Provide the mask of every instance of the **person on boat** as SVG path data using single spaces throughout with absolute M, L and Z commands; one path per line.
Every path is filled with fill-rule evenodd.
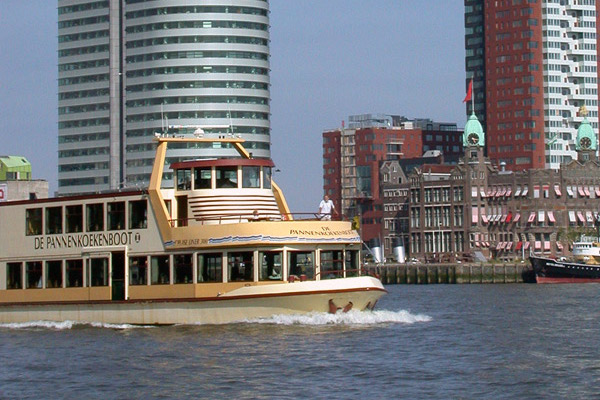
M 322 220 L 331 220 L 331 217 L 332 213 L 336 212 L 335 207 L 332 201 L 333 200 L 330 200 L 328 195 L 324 195 L 323 199 L 320 203 L 319 208 L 319 218 Z

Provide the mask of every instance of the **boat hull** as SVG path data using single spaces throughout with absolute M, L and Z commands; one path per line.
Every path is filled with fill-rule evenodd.
M 267 317 L 283 314 L 300 314 L 314 312 L 331 312 L 331 303 L 342 309 L 352 302 L 352 309 L 357 310 L 371 309 L 382 295 L 386 293 L 379 280 L 369 277 L 361 277 L 313 282 L 303 282 L 277 285 L 245 287 L 218 297 L 190 299 L 104 302 L 64 303 L 45 303 L 0 305 L 0 323 L 19 323 L 35 321 L 67 321 L 90 323 L 155 325 L 172 324 L 222 324 Z
M 530 256 L 530 260 L 536 276 L 536 283 L 587 283 L 600 282 L 600 265 L 592 265 L 568 261 L 563 261 L 547 258 L 534 256 Z

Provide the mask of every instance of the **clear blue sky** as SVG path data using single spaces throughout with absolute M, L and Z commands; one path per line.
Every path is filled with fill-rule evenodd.
M 283 190 L 293 212 L 315 212 L 322 195 L 322 131 L 340 126 L 342 120 L 353 114 L 376 113 L 395 114 L 464 124 L 464 53 L 463 2 L 440 0 L 305 0 L 301 1 L 271 0 L 271 69 L 272 157 L 280 171 L 274 177 Z M 53 0 L 2 0 L 0 19 L 0 154 L 25 156 L 32 162 L 34 179 L 48 179 L 52 192 L 57 187 L 57 1 Z

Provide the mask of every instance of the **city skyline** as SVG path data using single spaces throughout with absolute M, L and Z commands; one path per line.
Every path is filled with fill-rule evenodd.
M 375 112 L 429 118 L 462 124 L 466 118 L 461 100 L 464 96 L 464 47 L 463 4 L 457 4 L 448 9 L 448 4 L 440 1 L 428 2 L 428 6 L 416 1 L 397 3 L 390 1 L 379 2 L 377 9 L 356 1 L 336 1 L 315 4 L 310 7 L 278 1 L 271 1 L 271 98 L 272 158 L 281 171 L 274 176 L 283 190 L 293 211 L 306 212 L 315 210 L 322 195 L 322 130 L 337 128 L 348 115 Z M 57 25 L 56 4 L 44 1 L 20 2 L 11 0 L 5 4 L 0 31 L 3 38 L 3 61 L 0 65 L 4 83 L 1 88 L 2 112 L 7 143 L 0 153 L 25 156 L 32 162 L 34 179 L 48 179 L 52 193 L 57 188 L 57 162 Z

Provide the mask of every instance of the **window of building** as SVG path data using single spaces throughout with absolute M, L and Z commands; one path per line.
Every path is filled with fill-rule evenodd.
M 93 232 L 100 231 L 104 230 L 104 208 L 103 204 L 87 204 L 86 209 L 87 225 L 86 227 L 88 232 Z
M 151 256 L 151 284 L 155 285 L 158 284 L 170 284 L 170 273 L 169 256 Z
M 197 278 L 199 283 L 202 282 L 222 282 L 222 265 L 223 259 L 221 253 L 208 253 L 206 254 L 199 254 L 198 257 L 198 265 L 197 263 L 198 273 Z
M 45 209 L 46 213 L 46 234 L 62 234 L 62 207 L 49 207 Z
M 242 187 L 247 188 L 260 188 L 260 167 L 254 166 L 242 166 Z
M 129 229 L 143 229 L 147 228 L 147 200 L 139 200 L 137 201 L 129 201 Z
M 104 286 L 108 286 L 108 258 L 91 258 L 90 261 L 90 267 L 89 286 L 95 286 L 93 287 Z
M 130 285 L 147 285 L 147 275 L 148 271 L 147 262 L 147 257 L 130 257 L 129 262 L 130 279 L 129 280 Z
M 116 202 L 107 204 L 108 226 L 108 230 L 121 230 L 125 229 L 125 202 Z
M 266 251 L 264 252 L 259 252 L 259 281 L 278 280 L 282 280 L 282 251 Z
M 192 254 L 178 254 L 174 256 L 174 283 L 179 284 L 193 283 L 193 275 Z
M 27 236 L 36 235 L 42 235 L 42 208 L 36 208 L 34 209 L 26 209 L 26 228 Z
M 83 287 L 83 262 L 80 258 L 75 260 L 66 260 L 66 287 Z
M 82 205 L 73 205 L 67 206 L 65 208 L 66 219 L 65 217 L 66 227 L 66 233 L 73 233 L 82 232 L 83 228 L 83 209 Z
M 210 168 L 194 168 L 194 189 L 211 189 L 211 183 L 212 173 Z
M 22 289 L 23 282 L 22 277 L 22 263 L 6 263 L 7 269 L 6 268 L 7 273 L 6 278 L 7 280 L 7 289 Z
M 46 288 L 61 288 L 63 285 L 63 274 L 62 261 L 56 260 L 58 261 L 46 261 Z
M 253 269 L 254 262 L 253 259 L 253 252 L 233 252 L 228 254 L 228 281 L 254 281 Z

